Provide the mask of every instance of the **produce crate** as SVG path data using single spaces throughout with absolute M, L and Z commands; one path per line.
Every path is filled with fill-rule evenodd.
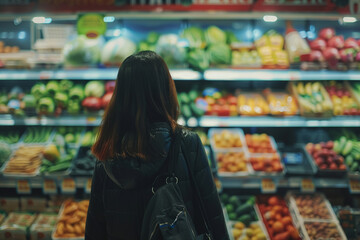
M 11 237 L 11 239 L 22 240 L 27 240 L 29 236 L 29 229 L 31 225 L 34 221 L 36 217 L 36 215 L 31 213 L 15 212 L 11 212 L 7 217 L 3 223 L 0 227 L 0 239 L 9 239 L 9 234 Z
M 281 153 L 281 158 L 284 165 L 285 165 L 286 175 L 297 176 L 311 176 L 315 174 L 317 170 L 317 169 L 314 165 L 310 163 L 311 159 L 308 158 L 308 154 L 306 154 L 305 150 L 302 145 L 294 145 L 296 146 L 280 148 L 279 150 Z
M 281 160 L 279 153 L 273 153 L 269 155 L 269 154 L 264 153 L 262 154 L 258 154 L 250 156 L 250 162 L 255 175 L 260 176 L 277 176 L 285 174 L 285 168 Z M 274 165 L 271 163 L 266 163 L 269 162 L 275 162 L 279 161 L 277 165 L 278 165 L 279 169 L 275 170 L 277 169 L 266 168 L 266 165 Z M 258 170 L 259 166 L 260 168 L 262 163 L 265 167 L 265 169 L 263 170 Z
M 248 160 L 249 158 L 248 153 L 240 151 L 232 151 L 222 150 L 224 151 L 220 151 L 214 152 L 214 157 L 217 164 L 218 172 L 219 177 L 238 177 L 251 175 L 254 172 L 251 165 Z M 220 164 L 226 165 L 228 166 L 220 166 Z
M 317 221 L 307 220 L 308 221 L 304 221 L 300 228 L 300 234 L 302 235 L 302 239 L 309 240 L 315 240 L 319 239 L 328 240 L 347 240 L 347 238 L 338 222 Z
M 207 156 L 209 165 L 211 170 L 213 174 L 217 174 L 217 165 L 215 159 L 214 161 L 213 153 L 210 148 L 209 146 L 204 146 L 204 149 Z
M 8 169 L 11 163 L 12 164 L 17 160 L 13 160 L 13 157 L 21 151 L 23 152 L 27 149 L 23 150 L 21 149 L 28 148 L 41 148 L 45 149 L 45 145 L 43 144 L 25 144 L 27 145 L 22 145 L 17 148 L 17 149 L 13 151 L 8 160 L 5 162 L 0 170 L 3 174 L 4 176 L 15 177 L 31 177 L 39 175 L 40 171 L 41 163 L 42 158 L 43 158 L 42 154 L 39 149 L 39 154 L 37 155 L 40 160 L 40 164 L 36 167 L 34 171 L 27 171 L 29 172 L 23 171 L 24 172 L 16 171 L 9 171 Z M 29 161 L 34 159 L 34 157 L 29 156 Z M 21 166 L 21 169 L 25 170 L 25 166 Z M 26 166 L 31 166 L 30 164 Z
M 30 232 L 31 240 L 51 240 L 51 235 L 55 226 L 57 219 L 57 214 L 47 213 L 43 213 L 39 214 L 32 226 L 31 225 Z
M 243 116 L 264 116 L 269 114 L 270 113 L 270 109 L 268 103 L 260 93 L 252 92 L 247 92 L 245 93 L 241 93 L 238 97 L 238 104 L 239 114 Z
M 265 239 L 270 239 L 270 238 L 264 225 L 262 221 L 258 220 L 260 221 L 257 221 L 251 222 L 250 226 L 243 229 L 238 229 L 242 227 L 242 226 L 236 222 L 232 221 L 230 221 L 231 230 L 232 230 L 229 234 L 232 239 L 237 240 L 243 240 L 250 239 L 248 238 L 255 236 L 257 240 L 258 239 L 267 240 Z M 237 237 L 235 237 L 239 234 L 241 234 Z
M 306 149 L 303 145 L 304 151 L 308 159 L 310 159 L 310 161 L 309 161 L 312 166 L 312 168 L 316 169 L 316 174 L 314 175 L 321 177 L 342 177 L 346 175 L 348 171 L 348 169 L 346 165 L 345 164 L 346 169 L 342 170 L 323 169 L 320 169 L 318 165 L 316 164 L 314 159 L 309 153 Z
M 261 218 L 265 226 L 270 239 L 272 240 L 281 234 L 286 234 L 288 235 L 286 239 L 299 240 L 301 239 L 299 234 L 296 228 L 295 222 L 290 213 L 290 210 L 286 204 L 283 198 L 276 196 L 265 195 L 261 195 L 257 197 L 257 202 L 255 208 L 257 213 Z
M 52 235 L 52 240 L 83 240 L 85 235 L 85 231 L 86 215 L 88 207 L 89 200 L 84 200 L 79 202 L 68 199 L 63 203 L 59 212 L 56 226 L 53 230 Z M 70 225 L 70 226 L 74 225 L 74 233 L 67 233 L 66 225 Z M 73 223 L 69 224 L 68 220 L 69 220 L 76 216 L 78 220 L 79 218 L 78 222 Z M 72 207 L 74 206 L 75 211 L 68 211 L 67 209 Z
M 71 175 L 76 176 L 91 176 L 93 173 L 95 167 L 96 157 L 92 155 L 90 151 L 91 147 L 80 147 L 78 151 L 78 152 L 77 156 L 73 159 L 71 167 Z
M 323 194 L 319 193 L 312 194 L 308 194 L 295 192 L 290 192 L 285 196 L 289 204 L 290 208 L 298 222 L 301 223 L 305 221 L 325 221 L 334 222 L 338 221 L 336 215 L 332 209 L 330 204 Z
M 239 128 L 210 128 L 208 134 L 210 140 L 210 144 L 213 151 L 216 152 L 224 150 L 229 150 L 234 151 L 245 152 L 247 151 L 246 147 L 246 143 L 243 130 Z M 214 138 L 215 134 L 216 135 L 219 134 L 224 134 L 222 135 L 218 135 L 221 139 L 221 137 L 227 138 L 225 140 L 221 140 L 221 141 L 225 141 L 224 146 L 226 147 L 223 147 L 216 145 L 216 141 Z M 229 138 L 233 138 L 233 137 L 240 140 L 241 144 L 237 144 L 242 146 L 234 147 L 227 147 L 226 144 L 230 144 L 230 145 L 235 142 L 234 140 L 230 142 Z M 231 135 L 227 134 L 231 132 Z
M 298 103 L 300 110 L 300 114 L 305 117 L 312 117 L 319 118 L 317 117 L 326 118 L 332 117 L 333 113 L 333 105 L 329 96 L 323 85 L 319 83 L 319 90 L 321 94 L 324 99 L 326 106 L 330 106 L 328 107 L 330 108 L 322 111 L 320 111 L 312 104 L 309 105 L 307 101 L 305 101 L 299 96 L 299 92 L 297 90 L 295 83 L 291 82 L 288 86 L 289 90 L 296 99 Z

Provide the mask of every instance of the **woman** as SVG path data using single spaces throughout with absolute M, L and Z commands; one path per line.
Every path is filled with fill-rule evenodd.
M 92 148 L 92 152 L 99 160 L 96 164 L 92 185 L 90 203 L 87 217 L 85 239 L 90 240 L 118 239 L 125 240 L 135 240 L 140 238 L 142 220 L 147 203 L 151 196 L 151 187 L 156 176 L 161 174 L 170 146 L 173 134 L 178 127 L 177 120 L 179 113 L 179 108 L 175 86 L 165 62 L 160 56 L 151 51 L 144 51 L 128 57 L 122 64 L 119 70 L 114 94 L 105 112 L 96 142 Z M 185 149 L 181 149 L 175 170 L 186 207 L 194 221 L 196 229 L 201 233 L 203 224 L 199 207 L 196 203 L 182 151 L 187 151 L 191 157 L 189 166 L 194 173 L 197 184 L 200 188 L 200 194 L 204 203 L 209 220 L 212 233 L 215 240 L 229 239 L 224 220 L 223 214 L 216 189 L 203 147 L 199 138 L 195 133 L 182 129 L 181 133 L 188 143 Z

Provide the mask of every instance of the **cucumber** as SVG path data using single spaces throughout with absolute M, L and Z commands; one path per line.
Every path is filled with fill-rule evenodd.
M 204 115 L 204 111 L 202 109 L 198 108 L 194 102 L 193 102 L 191 103 L 190 104 L 190 108 L 191 110 L 194 114 L 194 116 L 199 117 L 203 116 Z
M 353 162 L 353 163 L 350 168 L 350 171 L 354 172 L 358 170 L 359 164 L 358 162 Z
M 237 218 L 237 221 L 239 221 L 243 223 L 247 226 L 249 225 L 252 219 L 251 215 L 247 214 L 246 214 L 244 215 L 243 215 Z
M 54 172 L 67 170 L 70 167 L 71 163 L 72 162 L 64 162 L 57 164 L 48 168 L 48 171 L 49 173 Z
M 42 166 L 48 167 L 53 165 L 53 163 L 46 159 L 42 159 Z
M 253 205 L 253 204 L 246 203 L 240 206 L 236 209 L 236 214 L 239 216 L 250 213 L 250 212 L 254 210 Z
M 185 103 L 182 107 L 181 111 L 184 117 L 186 118 L 190 118 L 192 115 L 191 110 L 189 106 L 190 105 L 185 105 Z
M 190 103 L 190 99 L 186 93 L 184 92 L 183 92 L 179 94 L 180 101 L 184 104 L 186 104 Z
M 195 100 L 198 96 L 198 94 L 196 90 L 192 90 L 188 93 L 188 97 L 189 97 L 191 101 L 195 101 Z
M 350 165 L 351 167 L 354 162 L 354 158 L 350 155 L 347 155 L 349 156 L 346 156 L 345 161 L 346 165 L 350 167 Z

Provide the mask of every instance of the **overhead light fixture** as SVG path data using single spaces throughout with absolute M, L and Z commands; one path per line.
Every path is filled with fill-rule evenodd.
M 342 20 L 344 23 L 353 23 L 357 21 L 358 20 L 354 17 L 343 17 Z
M 103 19 L 103 21 L 108 23 L 109 22 L 114 22 L 115 21 L 115 17 L 113 16 L 105 16 Z
M 40 17 L 35 17 L 31 19 L 33 20 L 32 21 L 37 24 L 48 24 L 52 22 L 52 18 Z
M 265 15 L 264 17 L 263 15 L 263 20 L 266 22 L 276 22 L 278 18 L 276 17 L 278 16 L 270 15 Z

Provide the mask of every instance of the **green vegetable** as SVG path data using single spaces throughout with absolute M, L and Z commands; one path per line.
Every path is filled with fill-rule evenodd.
M 66 93 L 62 92 L 58 92 L 56 93 L 54 98 L 57 106 L 62 108 L 66 108 L 66 107 L 68 103 L 68 95 Z
M 334 145 L 333 149 L 336 153 L 340 153 L 341 149 L 340 150 L 340 145 L 339 141 L 335 140 L 337 141 L 334 141 Z
M 223 202 L 221 203 L 227 204 L 229 199 L 229 195 L 228 195 L 225 193 L 223 193 L 220 197 L 221 201 Z
M 237 217 L 237 221 L 243 222 L 247 227 L 249 225 L 252 219 L 251 215 L 249 214 L 245 214 L 243 215 L 238 218 Z
M 119 65 L 129 56 L 136 52 L 136 44 L 132 41 L 129 39 L 125 37 L 117 37 L 119 38 L 112 39 L 108 41 L 105 45 L 102 50 L 101 57 L 101 62 L 104 64 Z
M 151 46 L 145 41 L 141 41 L 138 46 L 138 51 L 143 51 L 150 50 L 151 48 Z
M 48 167 L 53 165 L 53 163 L 48 160 L 44 158 L 42 160 L 42 166 Z
M 199 48 L 204 48 L 206 44 L 203 30 L 197 27 L 190 27 L 186 29 L 185 29 L 182 34 L 182 37 L 188 40 L 190 49 L 191 48 L 198 48 L 198 50 L 200 50 Z
M 254 205 L 256 200 L 255 196 L 252 196 L 245 202 L 250 205 Z
M 79 114 L 81 109 L 81 105 L 79 101 L 75 100 L 69 100 L 67 108 L 68 113 L 71 114 Z
M 84 98 L 84 94 L 83 87 L 80 85 L 75 85 L 71 90 L 70 88 L 69 94 L 69 98 L 72 100 L 82 101 Z
M 75 39 L 65 44 L 63 51 L 65 65 L 72 66 L 80 66 L 97 64 L 100 59 L 101 49 L 104 41 L 102 37 L 99 37 L 95 39 L 90 39 L 83 35 L 80 35 Z
M 343 149 L 344 149 L 347 142 L 347 140 L 345 136 L 342 136 L 339 140 L 339 144 L 338 149 L 334 150 L 337 151 L 335 152 L 339 154 L 342 153 Z
M 42 83 L 38 83 L 34 85 L 31 89 L 31 95 L 33 95 L 37 100 L 44 96 L 46 92 L 46 86 Z
M 190 118 L 192 115 L 191 109 L 190 109 L 189 105 L 183 104 L 185 105 L 182 105 L 181 113 L 182 113 L 185 118 Z
M 158 33 L 154 32 L 150 32 L 147 37 L 147 42 L 151 45 L 152 45 L 156 44 L 158 40 L 160 35 Z
M 358 170 L 359 164 L 358 162 L 353 162 L 353 163 L 350 167 L 350 171 L 354 172 Z
M 32 95 L 25 95 L 23 99 L 24 105 L 25 103 L 25 108 L 35 108 L 36 106 L 36 98 Z
M 59 83 L 56 81 L 49 81 L 46 86 L 46 89 L 48 96 L 54 97 L 55 95 L 59 90 Z
M 226 31 L 227 41 L 226 40 L 227 44 L 232 45 L 230 44 L 235 43 L 240 42 L 236 36 L 232 31 Z
M 204 71 L 208 68 L 209 68 L 209 58 L 207 53 L 202 49 L 193 49 L 195 50 L 191 50 L 187 55 L 187 61 L 191 67 L 195 69 L 195 70 Z
M 209 47 L 207 51 L 209 56 L 210 63 L 217 65 L 222 64 L 227 64 L 227 65 L 231 64 L 231 50 L 229 46 L 225 44 L 214 44 Z
M 226 33 L 219 28 L 215 26 L 209 26 L 205 32 L 205 38 L 208 45 L 221 43 L 224 44 L 226 43 Z
M 174 34 L 167 34 L 160 36 L 160 37 L 156 45 L 156 51 L 164 60 L 168 65 L 170 67 L 185 63 L 186 57 L 186 51 L 178 36 Z
M 353 157 L 350 155 L 348 155 L 345 159 L 345 161 L 346 165 L 350 167 L 353 163 L 354 161 Z
M 253 205 L 253 204 L 246 203 L 240 206 L 236 209 L 236 213 L 239 217 L 240 216 L 244 214 L 247 214 L 254 210 Z
M 40 114 L 50 114 L 54 113 L 55 107 L 55 105 L 53 101 L 50 97 L 44 97 L 40 99 L 37 108 L 37 112 Z
M 63 171 L 69 168 L 71 164 L 71 162 L 67 162 L 69 161 L 65 162 L 62 162 L 53 166 L 49 167 L 47 168 L 49 169 L 47 169 L 49 173 L 59 171 Z
M 61 80 L 59 84 L 59 90 L 63 92 L 67 92 L 73 87 L 74 83 L 72 81 L 68 80 Z
M 84 90 L 86 98 L 87 97 L 95 97 L 99 98 L 103 96 L 105 92 L 105 87 L 103 82 L 101 81 L 89 81 L 85 86 L 85 90 Z
M 231 204 L 235 207 L 237 207 L 240 203 L 240 201 L 238 197 L 236 196 L 231 196 L 229 199 L 229 204 Z
M 10 145 L 4 142 L 0 142 L 0 166 L 8 159 L 11 153 L 11 150 Z
M 195 117 L 200 117 L 204 115 L 205 111 L 197 107 L 195 103 L 193 102 L 191 102 L 189 106 Z
M 185 104 L 189 104 L 190 103 L 190 99 L 186 92 L 182 92 L 178 95 L 181 102 L 181 103 Z
M 228 215 L 230 220 L 235 221 L 237 217 L 236 214 L 237 213 L 229 213 Z
M 229 203 L 229 204 L 226 205 L 226 209 L 228 213 L 230 213 L 234 212 L 234 206 L 233 205 Z
M 198 96 L 198 92 L 195 90 L 191 90 L 188 94 L 189 97 L 191 101 L 195 101 Z
M 75 138 L 74 134 L 70 133 L 67 133 L 65 136 L 65 141 L 68 143 L 75 143 L 76 142 L 76 138 Z
M 345 146 L 342 151 L 342 155 L 344 156 L 348 155 L 351 151 L 352 150 L 353 144 L 351 140 L 348 140 L 345 145 Z

